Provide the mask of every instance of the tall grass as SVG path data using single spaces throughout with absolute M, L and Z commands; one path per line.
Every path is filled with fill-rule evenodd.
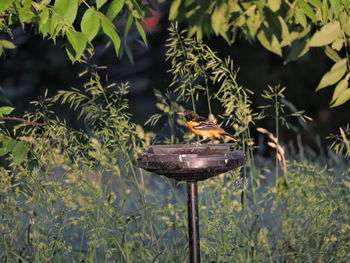
M 29 157 L 19 165 L 12 162 L 10 157 L 0 171 L 0 262 L 188 262 L 186 197 L 184 185 L 141 170 L 135 166 L 135 155 L 151 143 L 161 140 L 167 143 L 189 142 L 194 137 L 187 132 L 182 138 L 176 135 L 185 132 L 184 123 L 175 113 L 183 109 L 183 105 L 189 105 L 195 110 L 196 103 L 207 103 L 210 119 L 232 127 L 243 140 L 238 147 L 245 151 L 247 159 L 245 166 L 238 170 L 223 174 L 199 184 L 199 197 L 201 248 L 203 262 L 347 262 L 349 258 L 350 237 L 350 200 L 349 160 L 345 158 L 348 142 L 348 129 L 340 129 L 340 135 L 334 135 L 336 155 L 331 149 L 326 150 L 329 162 L 309 161 L 308 154 L 314 154 L 305 148 L 305 156 L 294 154 L 278 140 L 277 126 L 287 121 L 287 115 L 283 110 L 283 90 L 269 88 L 265 94 L 268 105 L 263 105 L 264 111 L 256 112 L 252 110 L 252 92 L 238 84 L 232 58 L 221 59 L 207 45 L 187 37 L 175 27 L 171 27 L 167 56 L 172 65 L 170 72 L 174 77 L 170 90 L 166 92 L 156 91 L 158 113 L 150 118 L 149 124 L 161 123 L 170 136 L 161 138 L 132 122 L 126 95 L 129 88 L 127 83 L 103 83 L 95 67 L 90 67 L 86 74 L 88 80 L 83 87 L 69 91 L 61 91 L 52 98 L 44 97 L 34 103 L 37 110 L 26 115 L 25 119 L 49 123 L 44 126 L 19 125 L 13 138 L 31 143 Z M 257 121 L 270 115 L 268 109 L 272 110 L 276 125 L 274 147 L 284 149 L 276 152 L 276 160 L 265 158 L 258 154 L 252 133 Z M 55 104 L 66 106 L 84 120 L 86 128 L 83 132 L 72 129 L 56 116 L 52 109 Z M 279 177 L 278 155 L 283 155 L 286 164 Z M 221 105 L 222 114 L 211 115 L 215 105 Z M 304 116 L 299 112 L 292 112 L 298 119 Z M 7 137 L 12 133 L 2 130 Z

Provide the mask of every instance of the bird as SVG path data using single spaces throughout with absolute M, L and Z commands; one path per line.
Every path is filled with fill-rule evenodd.
M 239 141 L 239 139 L 230 134 L 218 125 L 195 113 L 195 112 L 188 110 L 186 110 L 182 112 L 177 112 L 178 115 L 181 115 L 185 117 L 188 129 L 195 134 L 201 136 L 203 139 L 198 142 L 197 143 L 197 144 L 201 144 L 201 143 L 215 138 L 220 139 L 228 138 L 232 141 L 237 142 Z

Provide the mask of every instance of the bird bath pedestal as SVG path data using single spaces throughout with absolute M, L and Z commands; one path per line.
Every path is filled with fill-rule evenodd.
M 200 263 L 200 257 L 199 223 L 198 210 L 198 201 L 197 182 L 237 168 L 243 165 L 245 161 L 245 154 L 241 151 L 231 151 L 229 147 L 233 144 L 212 144 L 192 145 L 151 145 L 147 151 L 140 153 L 137 162 L 138 166 L 150 172 L 156 173 L 171 178 L 178 180 L 184 180 L 187 182 L 188 208 L 188 221 L 189 243 L 190 263 Z

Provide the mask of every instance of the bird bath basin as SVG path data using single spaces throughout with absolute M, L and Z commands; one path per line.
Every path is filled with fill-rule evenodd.
M 137 166 L 150 172 L 162 175 L 177 180 L 184 180 L 187 182 L 188 208 L 188 219 L 189 245 L 190 263 L 200 263 L 200 257 L 199 221 L 198 210 L 198 199 L 197 182 L 235 169 L 244 165 L 245 159 L 245 154 L 241 151 L 232 151 L 230 147 L 234 144 L 204 144 L 200 145 L 192 144 L 184 145 L 153 145 L 149 146 L 148 150 L 139 154 L 137 161 Z

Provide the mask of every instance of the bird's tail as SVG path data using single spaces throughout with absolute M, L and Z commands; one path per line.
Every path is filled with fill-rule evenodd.
M 221 135 L 225 136 L 224 137 L 229 139 L 235 142 L 239 142 L 241 140 L 239 138 L 232 135 L 226 132 L 225 133 L 221 133 Z

